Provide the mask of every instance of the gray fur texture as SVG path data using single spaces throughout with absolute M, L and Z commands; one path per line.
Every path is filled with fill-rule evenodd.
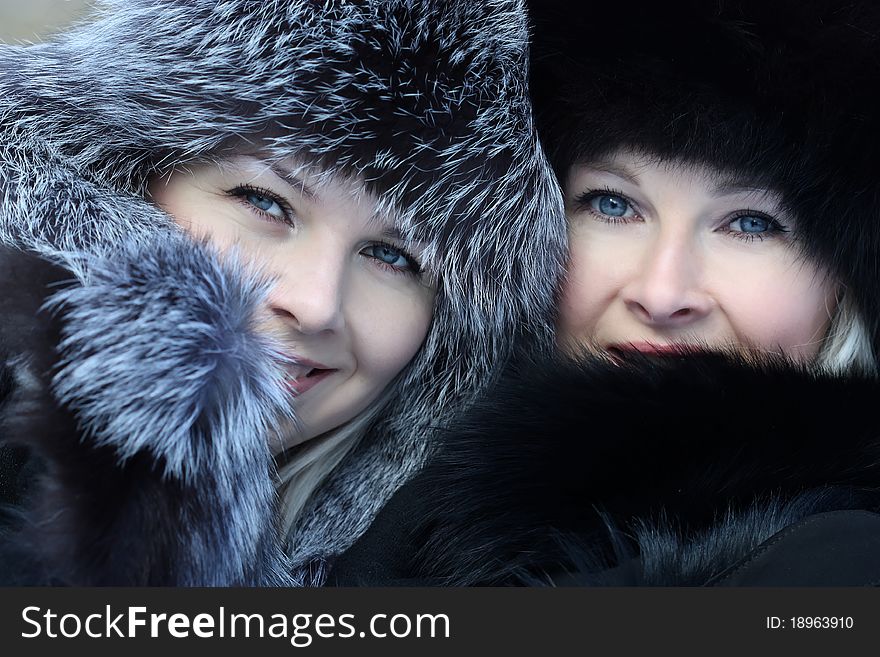
M 175 242 L 168 218 L 144 200 L 147 180 L 189 161 L 211 160 L 256 143 L 268 159 L 295 156 L 307 167 L 354 178 L 380 197 L 380 211 L 393 218 L 403 234 L 429 243 L 426 266 L 438 274 L 439 288 L 432 328 L 424 345 L 398 383 L 400 392 L 368 438 L 347 456 L 312 501 L 288 549 L 293 568 L 304 572 L 347 547 L 364 530 L 383 503 L 425 459 L 433 428 L 492 379 L 518 339 L 547 345 L 552 335 L 554 294 L 564 259 L 565 227 L 561 196 L 536 139 L 527 93 L 527 20 L 519 0 L 468 1 L 402 0 L 256 2 L 244 0 L 112 0 L 99 3 L 94 20 L 48 44 L 0 49 L 0 242 L 61 258 L 83 284 L 55 300 L 71 320 L 63 342 L 64 363 L 53 379 L 54 388 L 101 445 L 112 445 L 122 459 L 141 449 L 158 456 L 168 477 L 190 477 L 210 464 L 230 486 L 263 430 L 264 410 L 277 402 L 271 395 L 272 368 L 264 358 L 246 362 L 247 349 L 261 350 L 247 335 L 249 298 L 265 290 L 259 273 L 222 276 L 208 303 L 199 286 L 218 273 L 200 246 Z M 219 299 L 241 310 L 218 334 L 210 308 Z M 197 427 L 202 394 L 229 401 Z M 176 343 L 168 328 L 179 320 L 195 326 L 194 342 Z M 221 456 L 201 449 L 203 435 L 230 449 Z M 220 364 L 208 353 L 219 340 L 233 352 Z M 131 366 L 146 361 L 149 369 L 139 374 Z M 159 287 L 141 287 L 141 275 Z
M 248 274 L 233 258 L 223 264 L 179 236 L 171 235 L 143 249 L 127 245 L 104 258 L 91 256 L 84 268 L 89 276 L 86 284 L 65 289 L 53 295 L 49 306 L 63 313 L 62 339 L 58 345 L 61 358 L 53 377 L 53 388 L 60 402 L 76 410 L 84 432 L 98 444 L 112 446 L 123 461 L 146 449 L 162 464 L 165 474 L 186 480 L 212 468 L 231 480 L 237 478 L 236 468 L 254 452 L 268 458 L 268 446 L 262 438 L 269 430 L 271 421 L 291 414 L 282 383 L 283 375 L 277 354 L 281 350 L 256 336 L 253 321 L 269 283 Z M 237 437 L 222 451 L 213 448 L 218 436 Z
M 8 283 L 1 298 L 0 353 L 18 355 L 4 358 L 0 372 L 14 380 L 11 391 L 0 391 L 0 450 L 10 445 L 28 448 L 45 471 L 22 495 L 27 499 L 0 530 L 0 580 L 5 584 L 159 585 L 290 584 L 290 570 L 278 536 L 272 461 L 266 439 L 269 425 L 290 412 L 280 385 L 278 351 L 251 327 L 267 284 L 245 273 L 235 259 L 219 260 L 211 250 L 171 233 L 150 246 L 115 249 L 112 254 L 57 252 L 55 261 L 72 264 L 69 270 L 23 251 L 0 248 L 0 271 Z M 88 273 L 86 282 L 72 280 L 71 268 Z

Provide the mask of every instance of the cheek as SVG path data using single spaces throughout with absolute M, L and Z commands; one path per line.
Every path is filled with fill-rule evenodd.
M 150 188 L 151 198 L 162 210 L 169 214 L 178 226 L 196 239 L 204 239 L 224 251 L 234 246 L 238 247 L 245 246 L 250 242 L 259 243 L 258 236 L 246 228 L 246 222 L 243 222 L 243 212 L 234 201 L 222 195 L 212 187 L 211 181 L 204 181 L 192 176 L 177 174 L 168 182 L 154 181 Z
M 835 285 L 819 272 L 809 267 L 793 265 L 785 268 L 777 268 L 767 276 L 766 268 L 760 277 L 754 276 L 741 281 L 742 285 L 726 285 L 722 304 L 736 332 L 743 341 L 769 351 L 780 351 L 791 357 L 813 358 L 818 353 L 835 307 Z
M 257 249 L 248 246 L 257 241 L 249 238 L 248 234 L 240 228 L 233 210 L 228 202 L 224 203 L 205 198 L 197 204 L 189 208 L 183 208 L 177 213 L 171 214 L 175 221 L 182 229 L 196 239 L 205 239 L 219 249 L 225 251 L 235 246 L 245 252 Z
M 570 353 L 579 351 L 581 345 L 595 338 L 597 326 L 622 285 L 623 273 L 620 260 L 609 257 L 616 250 L 601 247 L 601 238 L 572 231 L 567 273 L 561 292 L 557 331 L 557 340 L 561 348 Z
M 399 289 L 395 286 L 384 288 L 371 281 L 361 287 L 356 295 L 357 299 L 347 317 L 361 378 L 378 392 L 394 378 L 412 359 L 423 343 L 430 327 L 433 314 L 434 293 L 424 289 Z
M 222 222 L 211 221 L 222 208 L 216 207 L 211 196 L 199 187 L 193 179 L 176 174 L 169 182 L 155 181 L 150 185 L 150 195 L 154 203 L 170 216 L 184 231 L 197 238 L 206 238 L 219 246 L 224 246 L 226 241 Z
M 294 438 L 286 437 L 287 446 L 304 441 L 344 424 L 369 407 L 380 395 L 386 387 L 410 362 L 424 341 L 432 321 L 434 293 L 424 289 L 403 291 L 395 285 L 387 287 L 370 275 L 364 276 L 363 271 L 349 289 L 349 294 L 344 303 L 344 330 L 346 348 L 356 361 L 356 370 L 340 386 L 298 408 L 297 413 L 306 430 L 293 432 Z

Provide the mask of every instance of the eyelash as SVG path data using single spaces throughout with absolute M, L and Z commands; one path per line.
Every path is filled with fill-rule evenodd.
M 248 209 L 254 212 L 266 220 L 276 223 L 282 223 L 292 227 L 294 224 L 293 218 L 296 214 L 292 207 L 282 198 L 266 189 L 247 184 L 242 184 L 226 192 L 229 196 L 234 197 Z M 284 214 L 284 219 L 275 216 L 258 207 L 247 200 L 247 195 L 253 195 L 263 197 L 272 201 L 278 204 Z
M 599 220 L 611 224 L 626 224 L 640 218 L 637 207 L 626 195 L 621 192 L 606 186 L 605 188 L 590 190 L 582 193 L 575 198 L 576 210 L 585 210 Z M 602 196 L 615 196 L 624 199 L 636 215 L 633 217 L 615 217 L 603 214 L 593 209 L 591 205 L 591 201 Z
M 385 262 L 374 256 L 365 255 L 363 256 L 373 260 L 377 266 L 393 273 L 406 275 L 418 278 L 422 273 L 422 267 L 418 260 L 403 248 L 395 246 L 386 242 L 372 242 L 364 248 L 377 247 L 383 247 L 399 253 L 409 264 L 409 268 L 400 268 Z
M 734 215 L 725 219 L 724 227 L 728 229 L 722 231 L 734 237 L 748 242 L 756 240 L 762 241 L 769 238 L 783 236 L 791 230 L 772 216 L 764 212 L 756 210 L 745 209 L 735 212 Z M 767 220 L 769 224 L 767 232 L 761 233 L 747 233 L 744 231 L 735 231 L 729 230 L 730 224 L 737 220 L 746 217 L 755 217 Z
M 293 228 L 296 213 L 287 201 L 269 190 L 248 184 L 241 184 L 228 191 L 228 195 L 235 198 L 247 208 L 265 220 L 275 223 L 282 223 Z M 420 262 L 407 250 L 389 243 L 380 241 L 368 243 L 363 250 L 373 247 L 383 247 L 397 252 L 405 258 L 410 264 L 409 268 L 397 267 L 385 262 L 374 256 L 364 255 L 374 261 L 377 266 L 392 273 L 419 277 L 423 271 Z M 284 215 L 283 219 L 269 213 L 255 205 L 247 200 L 248 195 L 259 196 L 277 203 Z
M 641 218 L 635 203 L 623 193 L 612 188 L 606 188 L 591 190 L 582 193 L 575 198 L 576 209 L 585 210 L 599 220 L 611 224 L 626 224 Z M 762 241 L 773 236 L 782 236 L 791 230 L 768 213 L 746 208 L 737 211 L 732 215 L 724 219 L 722 232 L 735 238 L 749 242 L 756 240 Z M 591 201 L 598 197 L 607 195 L 619 197 L 625 201 L 635 214 L 635 217 L 614 217 L 598 212 L 592 208 Z M 769 222 L 768 230 L 763 233 L 748 233 L 744 231 L 729 230 L 730 225 L 735 221 L 746 217 L 756 217 L 764 219 Z

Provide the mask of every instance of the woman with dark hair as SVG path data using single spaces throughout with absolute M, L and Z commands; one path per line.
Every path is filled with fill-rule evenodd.
M 526 94 L 526 17 L 519 1 L 483 4 L 401 0 L 355 2 L 146 1 L 101 3 L 94 19 L 43 45 L 0 48 L 0 283 L 0 446 L 3 501 L 0 580 L 7 584 L 140 585 L 320 584 L 328 563 L 362 533 L 383 503 L 421 464 L 451 408 L 468 402 L 494 375 L 519 340 L 547 345 L 552 337 L 551 302 L 566 240 L 562 207 L 535 134 Z
M 532 94 L 542 140 L 563 187 L 569 224 L 570 258 L 559 301 L 557 358 L 525 357 L 446 433 L 441 451 L 420 474 L 395 496 L 361 540 L 339 561 L 331 579 L 338 583 L 484 585 L 860 585 L 880 582 L 880 427 L 872 408 L 878 396 L 880 192 L 872 167 L 880 136 L 867 108 L 874 107 L 880 14 L 868 4 L 739 2 L 600 3 L 575 16 L 561 3 L 534 3 Z

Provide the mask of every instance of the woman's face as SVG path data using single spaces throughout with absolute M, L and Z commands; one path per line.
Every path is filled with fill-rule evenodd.
M 570 225 L 571 259 L 561 303 L 559 333 L 560 347 L 573 354 L 586 345 L 608 352 L 634 350 L 653 354 L 680 345 L 783 353 L 796 360 L 807 361 L 816 357 L 835 309 L 836 285 L 825 272 L 800 256 L 793 243 L 796 228 L 793 218 L 782 212 L 779 196 L 707 168 L 668 163 L 622 151 L 600 162 L 572 167 L 565 182 L 566 206 Z
M 197 165 L 151 184 L 152 199 L 195 237 L 205 237 L 222 249 L 236 247 L 238 253 L 277 280 L 269 295 L 265 314 L 266 330 L 284 346 L 287 355 L 302 364 L 289 368 L 289 384 L 300 428 L 272 447 L 276 452 L 344 424 L 368 406 L 413 357 L 423 342 L 430 325 L 435 292 L 420 269 L 418 246 L 404 243 L 392 227 L 374 215 L 373 197 L 363 194 L 357 199 L 353 184 L 343 181 L 319 181 L 285 166 L 271 166 L 256 157 L 240 156 L 215 164 Z

